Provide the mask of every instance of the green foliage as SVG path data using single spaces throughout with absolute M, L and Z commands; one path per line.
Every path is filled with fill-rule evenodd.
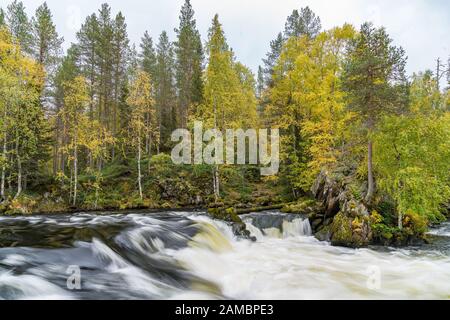
M 3 9 L 1 7 L 0 9 L 0 27 L 4 27 L 6 23 L 5 18 L 5 13 Z
M 300 14 L 297 10 L 293 10 L 292 14 L 288 17 L 285 26 L 285 30 L 284 32 L 285 38 L 306 36 L 311 39 L 315 37 L 319 34 L 321 27 L 321 22 L 319 18 L 308 6 L 300 9 Z
M 282 131 L 281 144 L 281 155 L 284 165 L 281 172 L 286 175 L 292 189 L 296 191 L 308 192 L 315 178 L 323 168 L 335 163 L 340 151 L 339 147 L 344 143 L 346 125 L 352 118 L 352 114 L 345 110 L 344 99 L 339 77 L 342 71 L 343 57 L 345 46 L 355 35 L 354 29 L 348 24 L 340 28 L 336 28 L 320 34 L 313 40 L 306 36 L 299 38 L 294 37 L 288 40 L 284 46 L 278 63 L 275 67 L 274 86 L 270 90 L 270 102 L 265 111 L 269 118 L 272 126 L 278 126 Z
M 18 40 L 23 52 L 30 54 L 32 53 L 32 40 L 31 26 L 30 21 L 26 13 L 24 5 L 21 1 L 14 0 L 7 7 L 6 17 L 7 25 L 12 36 Z
M 58 61 L 59 56 L 61 53 L 61 46 L 64 39 L 59 37 L 52 19 L 52 15 L 46 3 L 45 2 L 37 8 L 35 15 L 31 20 L 32 36 L 32 44 L 33 56 L 37 62 L 38 62 L 46 68 L 47 72 L 52 72 Z
M 371 23 L 366 23 L 361 26 L 360 34 L 349 44 L 348 53 L 342 78 L 348 97 L 348 103 L 349 107 L 360 115 L 368 129 L 371 130 L 376 127 L 377 120 L 385 114 L 398 112 L 405 109 L 406 105 L 407 91 L 405 71 L 406 59 L 404 51 L 401 47 L 396 47 L 392 45 L 392 39 L 390 39 L 384 28 L 375 29 Z
M 443 220 L 442 205 L 450 199 L 449 176 L 450 164 L 448 160 L 450 156 L 450 119 L 448 114 L 441 116 L 425 115 L 414 115 L 397 117 L 393 116 L 386 117 L 380 125 L 379 130 L 374 136 L 376 153 L 374 160 L 376 169 L 379 174 L 379 187 L 390 195 L 395 201 L 399 214 L 405 214 L 408 210 L 428 218 L 432 222 Z
M 176 85 L 178 89 L 178 121 L 182 128 L 187 128 L 188 116 L 195 113 L 195 108 L 202 102 L 203 90 L 202 68 L 203 60 L 203 49 L 200 34 L 196 26 L 196 21 L 194 18 L 194 11 L 189 0 L 186 0 L 180 12 L 180 22 L 179 26 L 175 31 L 177 34 L 177 40 L 175 44 L 176 65 L 175 70 Z

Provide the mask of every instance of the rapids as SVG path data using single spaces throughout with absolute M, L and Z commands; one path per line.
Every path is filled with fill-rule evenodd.
M 0 299 L 366 299 L 450 299 L 450 224 L 446 223 L 430 232 L 435 240 L 433 244 L 419 247 L 397 248 L 372 247 L 364 249 L 350 249 L 330 246 L 313 238 L 308 220 L 301 216 L 282 214 L 278 212 L 255 213 L 242 216 L 255 241 L 237 238 L 229 224 L 211 219 L 202 212 L 120 213 L 104 213 L 99 214 L 83 213 L 68 215 L 17 217 L 0 217 Z M 74 288 L 70 285 L 75 278 L 81 286 Z

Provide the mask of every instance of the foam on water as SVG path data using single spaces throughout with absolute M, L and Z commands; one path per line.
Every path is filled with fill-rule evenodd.
M 201 213 L 185 212 L 181 213 L 169 212 L 148 215 L 137 213 L 99 216 L 85 213 L 70 216 L 52 217 L 10 218 L 0 219 L 0 229 L 4 223 L 5 230 L 17 230 L 18 242 L 23 235 L 23 247 L 19 241 L 16 248 L 0 248 L 0 299 L 102 299 L 107 298 L 130 299 L 210 299 L 217 298 L 254 299 L 450 299 L 450 256 L 448 251 L 433 247 L 405 248 L 401 249 L 385 248 L 351 249 L 332 246 L 314 239 L 308 219 L 301 216 L 280 214 L 276 212 L 246 215 L 242 217 L 255 242 L 235 236 L 231 223 L 214 220 Z M 81 265 L 83 291 L 71 291 L 66 289 L 67 265 Z M 439 240 L 449 244 L 450 239 L 445 237 L 450 224 L 445 224 L 430 233 L 440 236 Z M 44 239 L 36 238 L 37 247 L 33 247 L 33 236 L 36 229 Z M 78 241 L 73 229 L 87 231 Z M 61 235 L 74 235 L 72 242 Z

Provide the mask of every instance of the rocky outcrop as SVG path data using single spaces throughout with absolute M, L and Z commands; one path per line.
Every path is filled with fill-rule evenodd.
M 363 247 L 368 245 L 372 240 L 372 233 L 369 221 L 369 212 L 365 204 L 355 196 L 353 181 L 352 176 L 324 171 L 322 171 L 316 180 L 311 190 L 316 200 L 321 204 L 322 210 L 309 216 L 311 226 L 316 236 L 319 240 L 323 240 L 330 241 L 332 245 L 351 247 Z
M 251 240 L 256 242 L 256 238 L 252 237 L 250 233 L 246 228 L 246 225 L 238 215 L 236 209 L 231 207 L 229 208 L 215 206 L 208 208 L 207 212 L 212 218 L 220 220 L 227 222 L 231 224 L 234 235 L 238 237 Z

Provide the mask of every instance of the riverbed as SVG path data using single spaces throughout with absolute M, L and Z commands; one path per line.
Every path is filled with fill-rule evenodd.
M 105 212 L 23 217 L 0 217 L 0 299 L 450 299 L 450 224 L 446 223 L 430 231 L 434 243 L 418 247 L 396 248 L 376 247 L 353 249 L 332 246 L 313 238 L 308 220 L 304 217 L 273 212 L 256 213 L 242 216 L 255 241 L 234 236 L 231 225 L 209 218 L 204 212 L 118 213 Z

